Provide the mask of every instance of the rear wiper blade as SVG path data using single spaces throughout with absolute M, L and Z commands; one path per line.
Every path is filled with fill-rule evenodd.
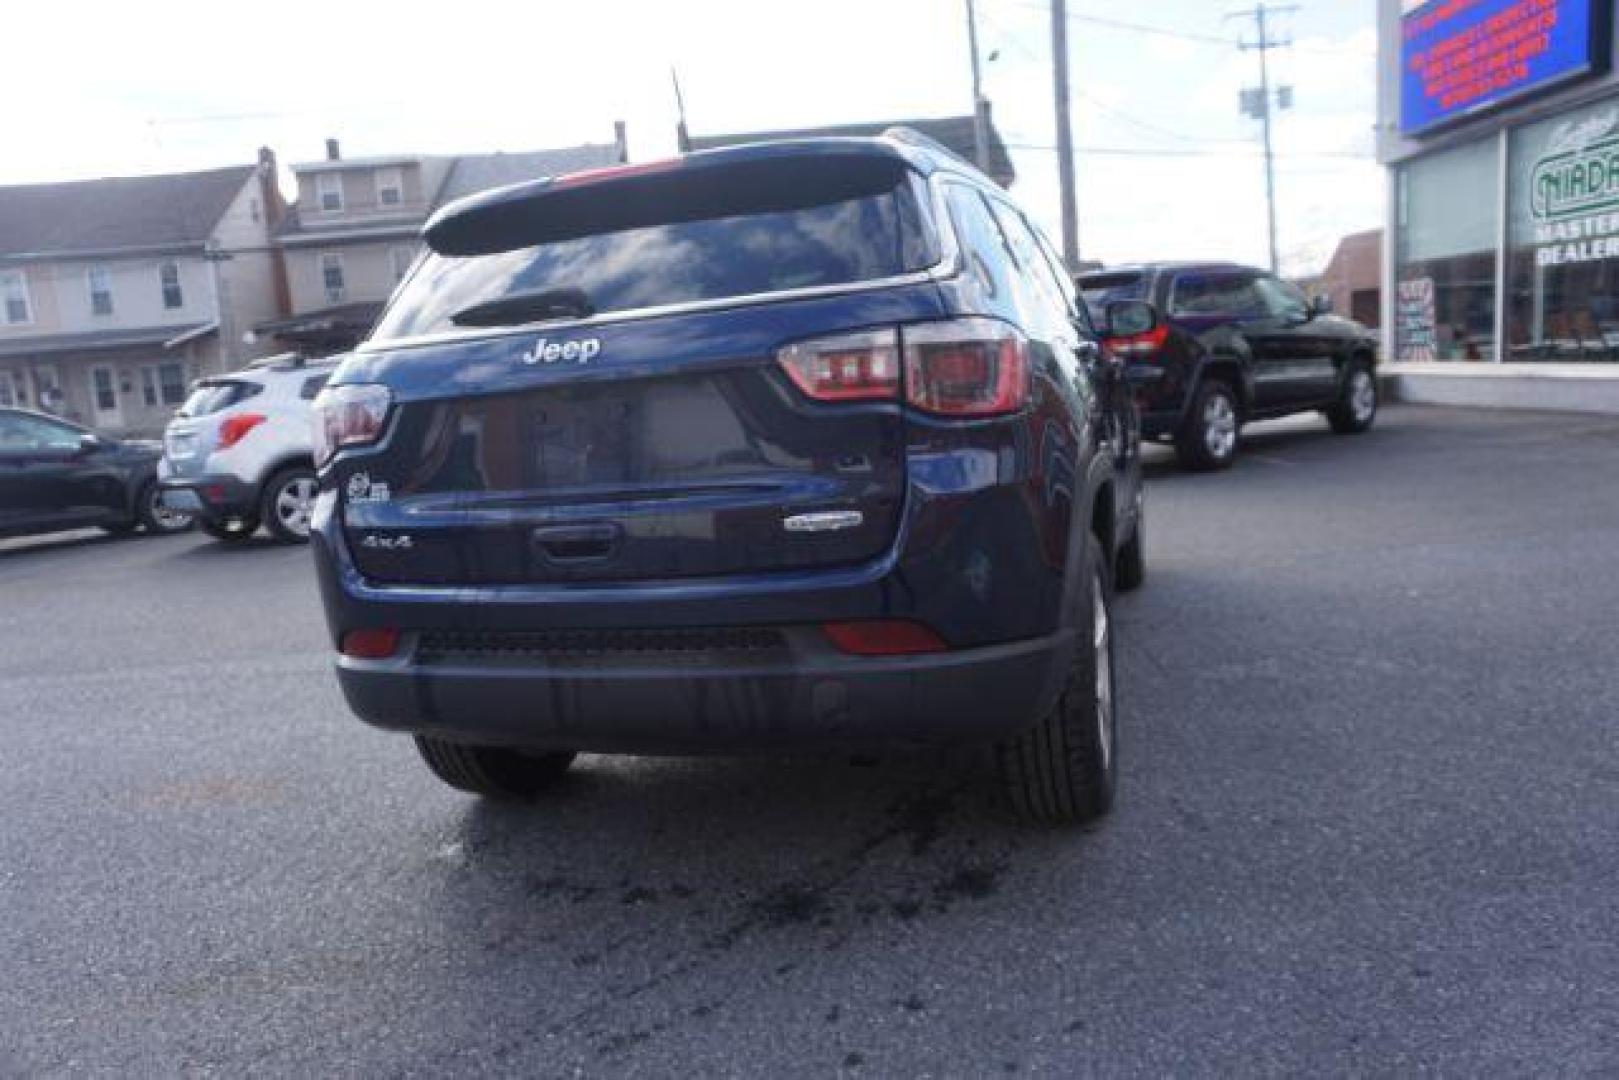
M 595 309 L 583 289 L 563 288 L 511 294 L 471 305 L 454 313 L 450 319 L 456 326 L 481 327 L 516 325 L 562 318 L 585 318 L 595 314 Z

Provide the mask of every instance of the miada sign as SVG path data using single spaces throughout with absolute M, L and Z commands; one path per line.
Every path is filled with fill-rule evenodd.
M 1531 175 L 1531 212 L 1537 221 L 1556 221 L 1578 214 L 1595 212 L 1619 206 L 1619 135 L 1611 135 L 1596 142 L 1550 155 L 1536 162 Z

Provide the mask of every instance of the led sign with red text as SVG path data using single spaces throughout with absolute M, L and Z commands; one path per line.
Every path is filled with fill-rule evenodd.
M 1607 68 L 1610 45 L 1604 35 L 1612 0 L 1407 0 L 1402 26 L 1402 132 L 1412 135 L 1540 89 Z

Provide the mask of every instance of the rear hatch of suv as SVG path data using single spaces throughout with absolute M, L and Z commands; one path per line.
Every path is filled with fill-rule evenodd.
M 634 581 L 799 570 L 858 564 L 881 556 L 896 540 L 905 496 L 905 428 L 896 396 L 900 361 L 895 325 L 943 317 L 940 293 L 925 271 L 941 259 L 925 182 L 894 152 L 862 142 L 696 155 L 650 169 L 635 166 L 478 196 L 441 214 L 427 229 L 432 253 L 396 295 L 373 337 L 333 382 L 386 385 L 392 401 L 388 428 L 378 447 L 341 457 L 333 474 L 346 538 L 360 572 L 377 582 L 479 584 Z
M 238 376 L 204 378 L 194 385 L 189 395 L 165 429 L 164 452 L 170 477 L 195 480 L 207 471 L 210 456 L 219 444 L 221 423 L 239 406 L 263 393 L 264 385 L 256 379 Z

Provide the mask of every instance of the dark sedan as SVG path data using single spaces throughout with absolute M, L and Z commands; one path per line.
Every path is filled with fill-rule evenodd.
M 1359 323 L 1332 315 L 1326 297 L 1309 300 L 1296 287 L 1264 271 L 1232 264 L 1160 263 L 1121 267 L 1082 275 L 1078 282 L 1093 312 L 1119 300 L 1146 300 L 1165 316 L 1150 332 L 1112 343 L 1112 351 L 1127 363 L 1140 408 L 1144 437 L 1173 442 L 1184 466 L 1198 471 L 1229 467 L 1237 452 L 1241 427 L 1249 422 L 1311 411 L 1322 412 L 1337 433 L 1360 433 L 1372 427 L 1377 410 L 1376 337 Z
M 180 531 L 190 526 L 190 517 L 164 509 L 159 500 L 155 474 L 162 447 L 155 443 L 112 440 L 61 419 L 25 410 L 0 408 L 0 538 L 97 526 L 112 534 L 127 534 L 139 529 L 156 534 Z

